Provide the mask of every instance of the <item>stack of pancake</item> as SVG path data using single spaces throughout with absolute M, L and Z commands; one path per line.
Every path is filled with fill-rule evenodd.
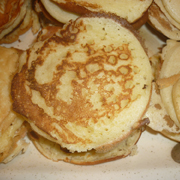
M 53 22 L 57 24 L 57 22 L 66 23 L 70 20 L 74 20 L 78 17 L 84 14 L 92 12 L 97 12 L 112 13 L 122 18 L 124 18 L 137 29 L 144 24 L 147 20 L 147 11 L 151 4 L 152 4 L 153 0 L 143 0 L 145 1 L 137 0 L 115 0 L 111 1 L 107 0 L 98 0 L 100 1 L 92 0 L 42 0 L 38 1 L 38 0 L 36 2 L 36 11 L 38 12 L 42 12 L 46 18 Z
M 39 19 L 36 13 L 32 8 L 32 1 L 30 0 L 1 0 L 0 5 L 0 44 L 6 43 L 10 43 L 14 42 L 19 39 L 19 36 L 23 34 L 32 27 L 32 32 L 35 34 L 39 31 L 40 27 Z
M 137 33 L 127 21 L 113 14 L 99 13 L 90 13 L 66 24 L 63 28 L 56 31 L 48 37 L 49 31 L 43 30 L 36 43 L 29 49 L 22 54 L 19 60 L 20 66 L 19 72 L 15 75 L 12 82 L 11 93 L 13 101 L 13 110 L 23 116 L 29 124 L 31 128 L 30 136 L 35 145 L 43 155 L 55 161 L 61 160 L 77 164 L 94 164 L 124 157 L 135 152 L 136 144 L 149 120 L 143 118 L 149 103 L 151 95 L 151 89 L 152 73 L 149 59 L 144 49 L 144 47 Z
M 111 1 L 93 1 L 83 0 L 79 1 L 53 0 L 34 0 L 34 10 L 32 10 L 32 0 L 1 1 L 0 19 L 4 19 L 0 25 L 0 43 L 10 43 L 18 39 L 21 34 L 31 27 L 34 33 L 38 31 L 40 26 L 38 18 L 40 19 L 42 29 L 38 34 L 37 38 L 30 48 L 23 52 L 10 48 L 0 48 L 4 53 L 1 57 L 3 63 L 1 67 L 1 95 L 2 103 L 0 107 L 0 139 L 1 143 L 0 148 L 0 162 L 8 162 L 28 147 L 24 139 L 27 131 L 31 140 L 40 152 L 46 157 L 54 161 L 63 161 L 83 165 L 96 164 L 113 160 L 136 154 L 138 140 L 147 125 L 154 130 L 163 134 L 167 137 L 176 141 L 180 141 L 180 133 L 179 90 L 180 83 L 179 76 L 179 53 L 180 43 L 176 41 L 179 37 L 178 22 L 178 13 L 174 13 L 174 1 L 131 0 Z M 150 24 L 171 39 L 167 41 L 166 45 L 161 52 L 149 59 L 143 43 L 136 30 L 148 20 Z M 172 19 L 167 20 L 170 15 Z M 159 27 L 163 28 L 162 32 Z
M 150 118 L 150 123 L 148 126 L 154 130 L 161 133 L 167 137 L 176 141 L 180 142 L 180 100 L 179 102 L 180 92 L 179 90 L 180 86 L 180 62 L 179 58 L 180 54 L 180 43 L 174 40 L 168 39 L 164 48 L 163 46 L 162 52 L 152 57 L 151 60 L 154 70 L 154 77 L 153 88 L 150 106 L 146 113 L 146 117 Z
M 24 120 L 12 110 L 12 102 L 10 94 L 11 86 L 11 81 L 18 68 L 18 62 L 20 53 L 18 50 L 14 49 L 5 48 L 0 46 L 0 100 L 1 98 L 0 105 L 0 162 L 6 163 L 10 161 L 17 155 L 26 151 L 28 144 L 24 139 L 25 135 L 26 137 L 27 130 L 24 124 Z
M 157 30 L 167 37 L 174 40 L 180 40 L 180 12 L 179 10 L 180 2 L 176 0 L 154 0 L 153 4 L 150 7 L 148 11 L 148 15 L 149 23 Z

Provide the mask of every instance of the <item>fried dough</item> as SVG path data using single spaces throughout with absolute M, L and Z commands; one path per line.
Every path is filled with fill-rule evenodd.
M 81 17 L 67 24 L 58 32 L 47 40 L 36 42 L 30 49 L 23 53 L 20 59 L 20 70 L 14 77 L 12 84 L 11 93 L 13 100 L 13 110 L 24 116 L 31 126 L 34 131 L 46 138 L 61 145 L 62 148 L 66 148 L 71 152 L 84 152 L 94 149 L 98 152 L 111 150 L 117 144 L 124 140 L 135 130 L 148 123 L 148 120 L 142 120 L 150 99 L 151 91 L 152 72 L 149 60 L 138 35 L 126 21 L 114 15 L 110 14 L 91 13 Z

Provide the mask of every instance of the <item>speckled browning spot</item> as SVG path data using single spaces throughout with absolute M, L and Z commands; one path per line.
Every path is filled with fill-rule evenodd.
M 161 105 L 159 104 L 156 104 L 154 105 L 156 109 L 157 107 L 158 110 L 162 109 Z
M 174 125 L 174 121 L 171 119 L 169 115 L 165 115 L 167 116 L 164 116 L 164 120 L 166 121 L 168 126 L 171 127 Z

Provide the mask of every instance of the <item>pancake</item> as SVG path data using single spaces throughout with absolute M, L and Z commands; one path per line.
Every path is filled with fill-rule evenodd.
M 180 72 L 179 67 L 180 69 L 180 64 L 179 57 L 180 53 L 179 52 L 180 48 L 180 44 L 177 42 L 172 40 L 168 40 L 170 41 L 167 41 L 167 46 L 163 49 L 162 56 L 162 57 L 164 60 L 160 73 L 159 79 L 168 78 L 172 77 L 175 75 L 179 74 Z M 170 116 L 179 127 L 180 127 L 180 124 L 178 120 L 175 112 L 173 103 L 172 98 L 172 89 L 174 84 L 172 84 L 167 87 L 160 89 L 160 93 L 162 97 L 162 100 L 165 106 L 167 111 Z
M 28 3 L 28 0 L 7 0 L 2 0 L 0 6 L 1 11 L 0 12 L 0 17 L 1 21 L 0 28 L 0 39 L 5 36 L 5 35 L 9 33 L 16 27 L 20 24 L 24 17 L 26 13 L 26 7 Z
M 178 118 L 179 114 L 179 77 L 180 79 L 179 71 L 180 65 L 179 56 L 180 44 L 178 41 L 172 40 L 167 40 L 166 45 L 167 46 L 163 47 L 162 52 L 158 55 L 161 57 L 162 61 L 162 65 L 159 66 L 161 67 L 155 70 L 159 72 L 157 73 L 155 71 L 155 74 L 158 74 L 155 78 L 155 82 L 153 82 L 153 87 L 150 105 L 146 112 L 145 118 L 149 118 L 150 122 L 148 126 L 154 130 L 161 133 L 167 137 L 174 140 L 179 142 L 180 140 L 180 122 Z M 154 66 L 155 68 L 158 66 Z
M 180 2 L 176 0 L 162 0 L 162 5 L 163 3 L 164 7 L 170 16 L 176 21 L 180 24 L 180 13 L 179 9 L 180 5 Z
M 47 26 L 58 26 L 62 27 L 63 25 L 64 24 L 60 22 L 50 15 L 48 11 L 46 10 L 41 1 L 37 0 L 35 0 L 34 3 L 34 9 L 38 15 L 40 23 L 41 23 L 41 27 L 43 28 Z
M 5 3 L 0 5 L 4 7 L 2 8 L 6 8 L 2 14 L 1 14 L 0 18 L 3 22 L 2 18 L 8 19 L 7 18 L 3 16 L 7 16 L 6 14 L 8 10 L 13 12 L 12 8 L 13 9 L 17 8 L 16 16 L 13 19 L 10 14 L 9 21 L 4 22 L 0 28 L 0 44 L 7 44 L 12 43 L 18 40 L 20 35 L 24 34 L 26 32 L 31 28 L 33 34 L 35 34 L 39 31 L 40 27 L 39 19 L 36 13 L 32 8 L 32 0 L 16 1 L 15 2 L 11 0 L 12 2 L 6 1 L 9 2 L 8 6 L 5 2 L 3 2 Z M 8 9 L 11 8 L 10 10 Z
M 112 1 L 110 2 L 106 0 L 107 1 L 98 1 L 92 0 L 94 1 L 84 0 L 69 1 L 63 0 L 53 0 L 51 1 L 41 0 L 48 12 L 59 21 L 65 23 L 66 23 L 71 19 L 75 20 L 77 18 L 77 14 L 78 16 L 91 12 L 98 12 L 113 13 L 122 18 L 124 18 L 130 23 L 134 24 L 134 27 L 138 28 L 147 21 L 146 14 L 147 10 L 151 4 L 153 0 L 146 0 L 142 1 L 138 0 L 128 0 L 128 2 L 124 0 Z M 53 3 L 51 8 L 50 2 L 51 3 Z
M 164 7 L 164 6 L 161 0 L 155 0 L 152 4 L 148 10 L 148 21 L 151 26 L 168 38 L 176 40 L 180 40 L 180 24 L 172 18 Z
M 35 132 L 49 140 L 57 143 L 71 152 L 84 152 L 94 149 L 98 152 L 110 151 L 116 145 L 125 139 L 136 129 L 150 122 L 146 119 L 142 119 L 150 100 L 151 90 L 152 73 L 149 59 L 137 34 L 125 20 L 111 14 L 92 13 L 80 17 L 74 21 L 72 21 L 67 24 L 53 36 L 43 41 L 38 41 L 28 50 L 24 52 L 20 58 L 20 67 L 19 71 L 14 77 L 12 82 L 11 93 L 13 101 L 13 110 L 18 113 L 24 116 Z
M 179 91 L 180 87 L 180 80 L 179 78 L 173 86 L 172 91 L 172 98 L 173 104 L 177 118 L 179 121 L 180 123 L 180 95 Z
M 44 7 L 51 16 L 58 21 L 62 23 L 66 23 L 70 20 L 72 20 L 70 19 L 74 20 L 80 15 L 78 15 L 74 13 L 68 12 L 55 4 L 53 1 L 49 0 L 41 0 L 41 4 L 42 3 Z
M 123 158 L 128 156 L 129 155 L 134 156 L 132 155 L 136 155 L 137 151 L 137 146 L 136 144 L 141 134 L 141 130 L 139 129 L 140 130 L 135 130 L 128 138 L 124 140 L 119 144 L 112 150 L 108 152 L 104 153 L 98 153 L 94 150 L 93 150 L 86 152 L 76 153 L 78 152 L 72 153 L 71 153 L 66 149 L 62 149 L 60 145 L 49 140 L 44 138 L 36 133 L 32 131 L 30 133 L 30 137 L 32 141 L 40 153 L 49 159 L 56 162 L 59 161 L 63 161 L 74 164 L 81 165 L 92 165 L 106 162 Z
M 24 124 L 24 119 L 20 116 L 13 112 L 12 107 L 12 100 L 10 94 L 11 86 L 11 82 L 14 75 L 17 71 L 18 67 L 18 62 L 21 51 L 11 48 L 0 47 L 0 63 L 1 64 L 0 69 L 0 100 L 1 98 L 0 107 L 0 159 L 0 163 L 7 163 L 13 159 L 19 154 L 26 151 L 28 144 L 24 139 L 25 135 L 26 137 L 27 130 Z

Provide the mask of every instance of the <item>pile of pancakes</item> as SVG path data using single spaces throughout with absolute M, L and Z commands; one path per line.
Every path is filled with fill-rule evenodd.
M 32 27 L 32 32 L 35 34 L 39 31 L 40 27 L 39 18 L 37 14 L 33 9 L 32 4 L 32 0 L 1 0 L 0 5 L 0 44 L 12 43 L 19 39 L 19 36 L 23 34 Z
M 0 79 L 2 103 L 0 107 L 0 140 L 4 143 L 0 144 L 1 162 L 7 163 L 20 153 L 25 151 L 28 145 L 24 138 L 26 133 L 40 152 L 46 157 L 54 161 L 63 161 L 75 164 L 87 165 L 101 163 L 126 157 L 137 153 L 137 143 L 147 126 L 173 140 L 180 141 L 180 127 L 179 94 L 178 90 L 180 85 L 179 64 L 178 60 L 180 43 L 167 35 L 162 30 L 163 35 L 169 37 L 163 50 L 152 57 L 147 56 L 148 47 L 145 47 L 143 40 L 139 35 L 137 30 L 147 21 L 154 27 L 159 30 L 152 21 L 152 14 L 160 12 L 153 9 L 155 5 L 170 3 L 174 7 L 173 1 L 133 0 L 104 1 L 74 0 L 34 0 L 9 0 L 0 2 L 0 19 L 4 19 L 0 26 L 0 43 L 10 43 L 16 40 L 31 27 L 34 33 L 38 32 L 36 40 L 29 49 L 22 51 L 12 48 L 5 48 L 0 46 L 0 51 L 5 52 L 0 60 L 5 64 L 0 66 L 1 79 Z
M 163 34 L 170 39 L 176 40 L 180 40 L 180 13 L 179 9 L 180 5 L 180 2 L 176 0 L 154 0 L 153 4 L 150 7 L 148 11 L 148 15 L 149 23 L 157 30 Z
M 180 54 L 180 42 L 174 40 L 168 39 L 166 43 L 165 47 L 163 47 L 162 52 L 159 53 L 150 58 L 153 65 L 154 73 L 154 78 L 153 87 L 150 105 L 146 113 L 146 117 L 150 119 L 149 127 L 156 131 L 161 133 L 167 137 L 176 141 L 180 142 L 180 100 L 179 102 L 180 93 L 179 88 L 180 90 L 180 62 L 179 58 Z
M 21 116 L 16 114 L 12 109 L 12 100 L 10 95 L 11 87 L 11 82 L 14 75 L 17 72 L 18 66 L 19 57 L 21 52 L 15 49 L 2 47 L 0 46 L 0 79 L 0 100 L 1 98 L 0 105 L 0 162 L 6 163 L 10 161 L 16 156 L 21 153 L 25 152 L 28 146 L 28 144 L 24 138 L 25 137 L 27 133 L 27 129 Z
M 78 17 L 87 13 L 94 12 L 112 13 L 115 14 L 120 17 L 125 19 L 137 29 L 143 25 L 147 20 L 147 13 L 148 9 L 152 3 L 154 1 L 152 0 L 142 0 L 144 1 L 138 0 L 120 0 L 116 1 L 116 0 L 111 1 L 107 0 L 98 0 L 100 1 L 92 0 L 40 0 L 36 0 L 35 3 L 35 7 L 36 12 L 41 13 L 41 20 L 43 25 L 46 24 L 47 20 L 50 20 L 50 23 L 54 25 L 60 22 L 61 23 L 66 23 L 70 21 L 68 20 L 74 20 Z
M 149 59 L 137 34 L 127 21 L 112 14 L 98 13 L 90 13 L 68 23 L 54 34 L 44 40 L 46 28 L 33 46 L 22 54 L 20 58 L 20 67 L 19 71 L 14 77 L 12 82 L 11 93 L 13 101 L 13 110 L 25 117 L 32 129 L 30 135 L 34 143 L 41 153 L 47 157 L 54 160 L 62 160 L 77 164 L 94 164 L 124 157 L 135 151 L 135 146 L 146 124 L 149 123 L 148 119 L 142 119 L 150 101 L 152 74 Z

